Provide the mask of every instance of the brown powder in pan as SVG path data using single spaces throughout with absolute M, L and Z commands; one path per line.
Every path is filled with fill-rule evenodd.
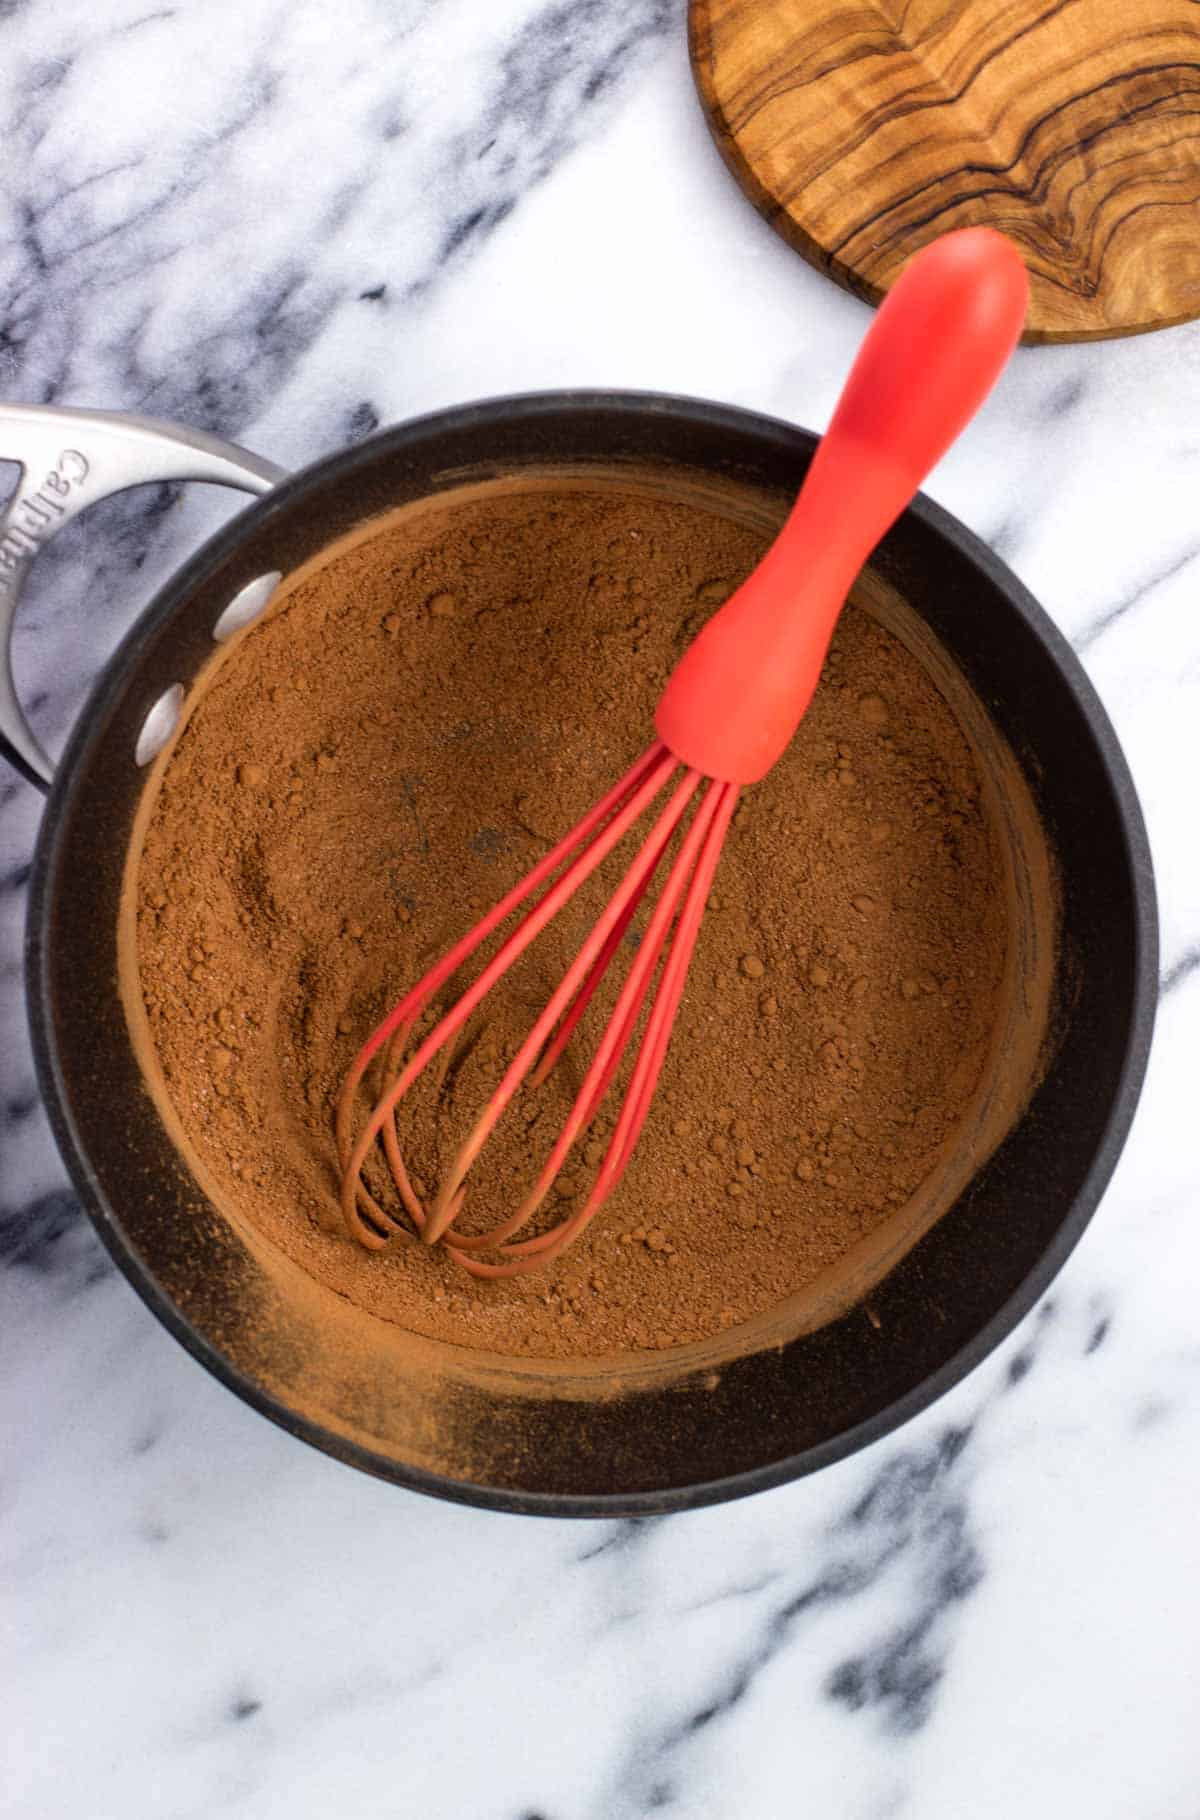
M 667 1347 L 719 1333 L 809 1284 L 906 1200 L 934 1167 L 976 1090 L 995 1023 L 1007 936 L 999 861 L 971 753 L 948 707 L 915 659 L 863 609 L 845 612 L 817 696 L 786 758 L 742 800 L 718 875 L 658 1096 L 626 1180 L 583 1239 L 542 1273 L 492 1284 L 468 1280 L 443 1252 L 400 1241 L 370 1255 L 344 1236 L 337 1215 L 331 1109 L 342 1074 L 364 1036 L 396 997 L 578 817 L 649 742 L 654 700 L 685 641 L 762 554 L 764 535 L 713 512 L 638 493 L 535 486 L 506 496 L 467 498 L 399 515 L 295 584 L 283 609 L 247 633 L 197 705 L 167 767 L 145 844 L 138 889 L 138 955 L 144 1000 L 169 1093 L 190 1141 L 231 1205 L 332 1291 L 415 1332 L 500 1353 L 568 1357 Z M 545 934 L 401 1123 L 414 1174 L 432 1187 L 614 882 L 608 871 L 595 894 Z M 547 1085 L 519 1100 L 474 1174 L 466 1229 L 495 1223 L 536 1173 L 581 1078 L 571 1052 Z M 612 1122 L 615 1099 L 558 1186 L 558 1211 L 584 1186 Z

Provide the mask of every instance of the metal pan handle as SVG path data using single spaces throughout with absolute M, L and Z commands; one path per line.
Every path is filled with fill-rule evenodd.
M 52 407 L 0 406 L 0 459 L 21 465 L 17 488 L 0 516 L 0 750 L 7 746 L 23 771 L 43 789 L 49 789 L 54 768 L 30 728 L 15 691 L 11 660 L 13 628 L 22 585 L 40 549 L 60 528 L 93 503 L 136 485 L 173 480 L 191 480 L 228 486 L 259 495 L 267 494 L 286 474 L 283 469 L 239 447 L 208 435 L 139 416 Z

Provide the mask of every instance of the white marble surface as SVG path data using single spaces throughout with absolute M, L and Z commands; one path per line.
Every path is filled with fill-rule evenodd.
M 800 1812 L 834 1820 L 1196 1820 L 1200 1813 L 1200 1235 L 1194 1086 L 1200 1014 L 1200 854 L 1194 806 L 1200 720 L 1200 329 L 1105 346 L 1023 352 L 971 437 L 930 489 L 1000 548 L 1075 641 L 1115 719 L 1143 795 L 1163 895 L 1163 1004 L 1147 1090 L 1129 1147 L 1097 1218 L 1049 1297 L 997 1356 L 905 1432 L 816 1479 L 724 1509 L 637 1525 L 524 1522 L 435 1504 L 353 1475 L 275 1430 L 222 1390 L 164 1334 L 110 1265 L 73 1205 L 37 1103 L 21 1000 L 22 892 L 40 803 L 27 785 L 0 782 L 0 1420 L 5 1684 L 0 1812 L 25 1820 L 395 1819 L 448 1820 L 775 1820 Z M 485 394 L 572 384 L 649 387 L 718 397 L 821 425 L 866 313 L 795 260 L 739 198 L 708 141 L 689 85 L 680 0 L 247 0 L 240 4 L 10 0 L 0 3 L 0 395 L 174 414 L 296 463 L 392 419 Z M 23 615 L 17 662 L 41 735 L 56 750 L 100 657 L 215 512 L 211 503 L 160 491 L 103 507 L 51 551 Z

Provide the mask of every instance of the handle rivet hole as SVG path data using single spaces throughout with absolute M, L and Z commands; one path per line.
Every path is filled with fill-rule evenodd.
M 281 572 L 273 571 L 262 575 L 247 583 L 232 599 L 217 618 L 212 634 L 215 641 L 222 643 L 258 618 L 265 610 L 282 578 Z
M 150 708 L 142 725 L 135 748 L 135 763 L 142 768 L 152 761 L 164 747 L 176 729 L 182 710 L 185 692 L 182 684 L 176 683 L 166 690 Z

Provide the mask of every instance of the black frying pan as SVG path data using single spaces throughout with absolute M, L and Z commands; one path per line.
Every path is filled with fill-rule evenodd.
M 1015 753 L 1058 861 L 1064 942 L 1054 989 L 1056 1048 L 1025 1112 L 938 1222 L 860 1304 L 805 1335 L 705 1364 L 674 1361 L 569 1383 L 553 1368 L 453 1359 L 358 1317 L 339 1334 L 337 1309 L 313 1319 L 310 1297 L 289 1291 L 203 1195 L 143 1084 L 118 994 L 116 939 L 123 864 L 146 773 L 139 763 L 169 730 L 173 709 L 213 650 L 213 627 L 236 599 L 255 604 L 283 576 L 367 518 L 411 499 L 525 466 L 649 464 L 733 484 L 761 497 L 794 496 L 815 446 L 809 433 L 735 409 L 652 395 L 570 393 L 491 401 L 395 428 L 288 477 L 247 453 L 161 425 L 75 412 L 0 410 L 3 453 L 24 467 L 0 534 L 0 635 L 39 542 L 91 500 L 140 481 L 190 477 L 244 487 L 261 496 L 223 529 L 161 590 L 101 674 L 53 778 L 6 684 L 0 680 L 0 734 L 25 774 L 49 785 L 28 910 L 28 989 L 39 1080 L 72 1179 L 105 1244 L 149 1306 L 190 1351 L 243 1398 L 294 1433 L 360 1468 L 427 1492 L 514 1511 L 600 1516 L 698 1506 L 777 1484 L 836 1460 L 893 1429 L 943 1393 L 992 1350 L 1044 1291 L 1093 1214 L 1127 1134 L 1147 1060 L 1156 991 L 1157 945 L 1153 878 L 1145 831 L 1129 773 L 1107 717 L 1070 649 L 1020 583 L 975 537 L 922 498 L 887 536 L 873 564 L 949 653 Z

